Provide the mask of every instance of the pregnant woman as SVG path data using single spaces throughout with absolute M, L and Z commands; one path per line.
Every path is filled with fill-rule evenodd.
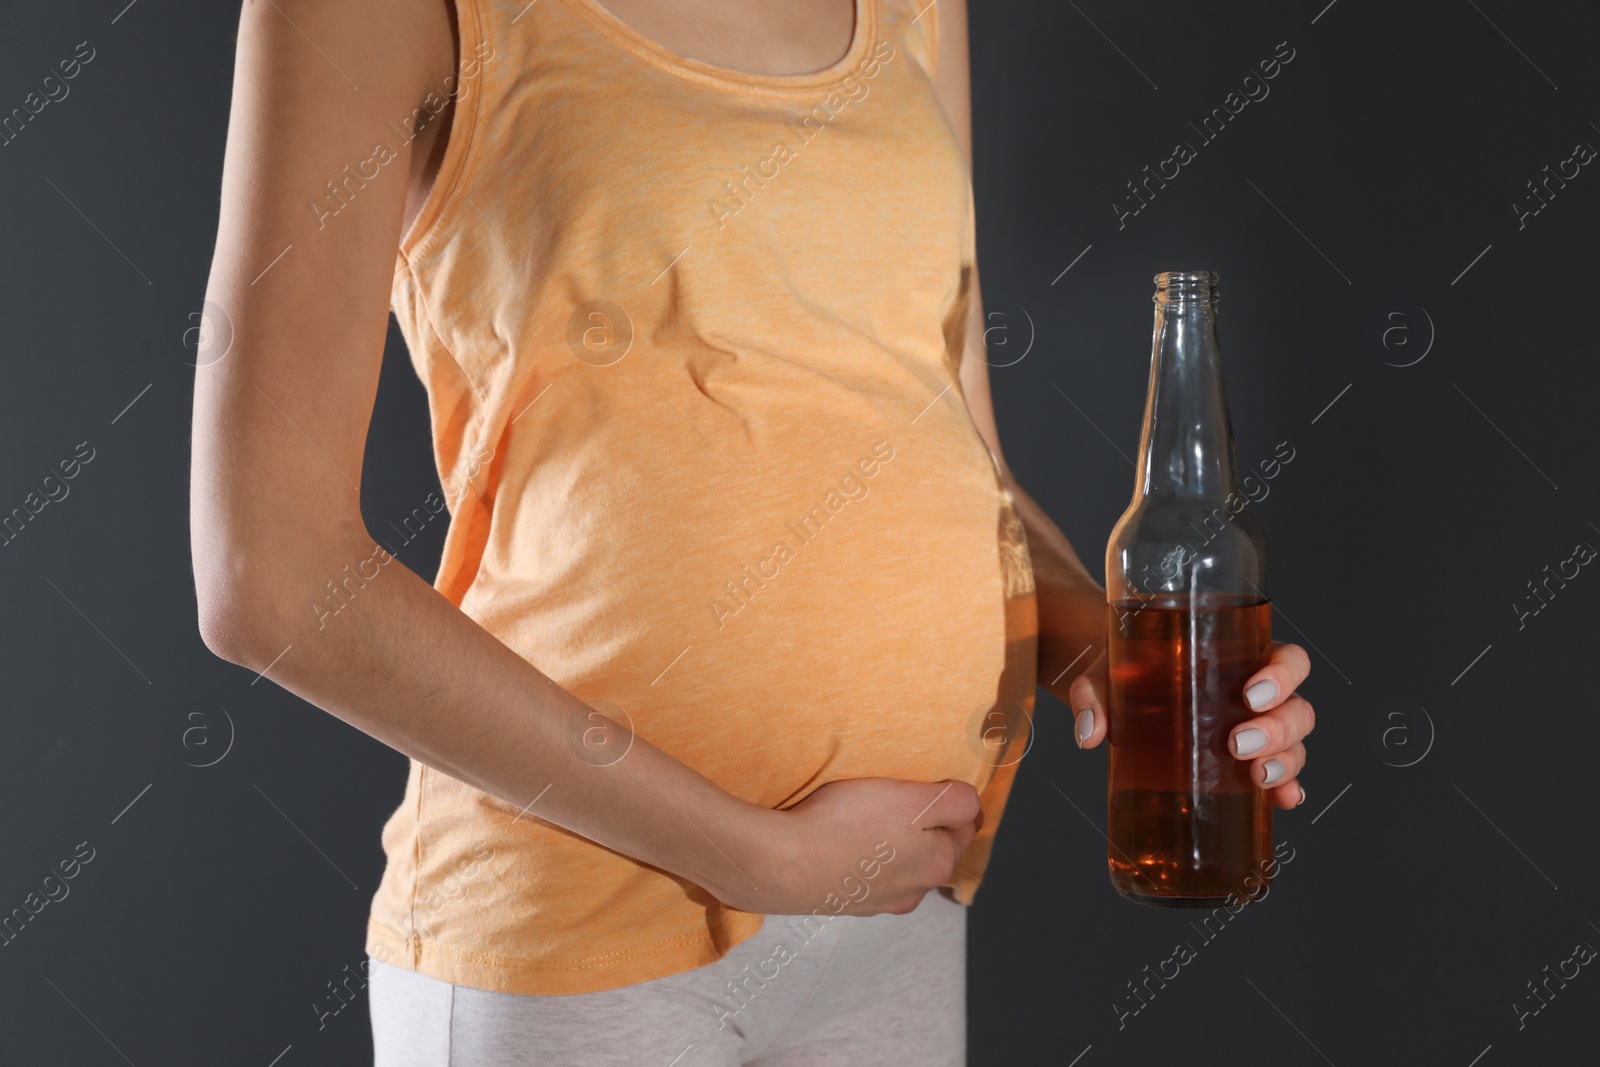
M 1104 736 L 1103 592 L 1004 463 L 991 410 L 975 254 L 965 5 L 953 0 L 252 0 L 244 5 L 194 416 L 192 538 L 201 627 L 207 645 L 412 758 L 404 798 L 382 832 L 387 863 L 366 930 L 376 1062 L 394 1066 L 964 1063 L 965 916 L 984 871 L 1040 684 L 1071 705 L 1081 747 Z M 360 516 L 362 460 L 391 310 L 426 390 L 442 491 L 379 536 L 449 513 L 441 567 L 431 584 L 397 562 Z M 1300 648 L 1281 644 L 1255 678 L 1264 743 L 1249 750 L 1253 773 L 1279 806 L 1295 806 L 1311 707 L 1293 694 L 1308 665 Z

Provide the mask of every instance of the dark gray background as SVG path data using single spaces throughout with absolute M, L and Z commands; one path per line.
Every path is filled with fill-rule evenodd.
M 1277 816 L 1276 835 L 1296 851 L 1270 892 L 1207 944 L 1182 913 L 1136 907 L 1114 896 L 1104 872 L 1104 755 L 1074 749 L 1067 710 L 1041 695 L 1038 742 L 1022 766 L 991 870 L 970 917 L 972 1063 L 1596 1064 L 1600 976 L 1586 968 L 1519 1029 L 1515 1005 L 1581 941 L 1600 946 L 1593 802 L 1593 659 L 1600 580 L 1586 569 L 1520 630 L 1513 604 L 1581 541 L 1596 545 L 1594 280 L 1585 266 L 1600 219 L 1600 174 L 1589 165 L 1519 230 L 1513 202 L 1582 140 L 1599 147 L 1594 5 L 1349 0 L 1219 5 L 975 2 L 972 16 L 978 228 L 992 348 L 992 375 L 1004 447 L 1013 468 L 1100 574 L 1105 537 L 1127 502 L 1148 360 L 1151 276 L 1161 269 L 1213 269 L 1222 279 L 1221 337 L 1240 462 L 1251 466 L 1286 441 L 1296 452 L 1258 508 L 1271 540 L 1278 633 L 1313 652 L 1307 694 L 1319 711 L 1302 810 Z M 97 57 L 0 157 L 6 226 L 0 268 L 6 380 L 0 424 L 0 511 L 8 512 L 85 439 L 96 457 L 1 553 L 3 915 L 86 840 L 95 858 L 0 954 L 0 1064 L 354 1064 L 370 1055 L 364 999 L 317 1025 L 325 985 L 362 960 L 362 923 L 382 866 L 378 831 L 402 792 L 405 759 L 324 713 L 208 654 L 197 635 L 187 536 L 187 448 L 192 374 L 179 339 L 201 301 L 212 247 L 238 6 L 229 4 L 0 4 L 0 112 L 8 112 L 85 38 Z M 392 332 L 362 501 L 374 531 L 434 488 L 423 394 Z M 1199 121 L 1285 40 L 1296 57 L 1144 210 L 1119 229 L 1113 203 Z M 1198 956 L 1119 1030 L 1116 1003 L 1184 939 Z M 1404 300 L 1411 348 L 1386 350 L 1368 340 L 1373 319 Z M 431 528 L 402 558 L 431 578 L 442 531 Z

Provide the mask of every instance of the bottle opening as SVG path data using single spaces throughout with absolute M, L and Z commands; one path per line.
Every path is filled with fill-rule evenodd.
M 1159 305 L 1183 303 L 1207 304 L 1215 308 L 1218 298 L 1217 287 L 1218 275 L 1209 271 L 1166 271 L 1155 275 L 1156 291 L 1154 301 Z

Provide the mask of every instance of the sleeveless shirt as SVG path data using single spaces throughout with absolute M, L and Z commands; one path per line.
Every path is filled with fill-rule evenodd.
M 435 589 L 572 694 L 749 802 L 783 810 L 828 781 L 861 777 L 967 781 L 979 790 L 986 821 L 949 883 L 962 904 L 973 900 L 1030 727 L 1037 632 L 1032 568 L 1012 499 L 966 409 L 959 382 L 975 250 L 972 183 L 933 85 L 938 8 L 925 0 L 858 0 L 850 50 L 828 69 L 798 76 L 749 74 L 674 55 L 590 0 L 456 0 L 460 33 L 455 113 L 436 182 L 398 248 L 390 303 L 428 397 L 434 453 L 450 518 Z M 375 958 L 449 982 L 504 992 L 562 994 L 614 988 L 708 964 L 760 930 L 763 917 L 724 906 L 702 888 L 540 820 L 537 797 L 519 808 L 413 760 L 403 800 L 382 831 L 387 866 L 372 902 L 366 948 Z M 597 767 L 625 757 L 599 715 L 574 744 Z M 823 918 L 871 887 L 859 870 L 840 870 L 838 891 L 815 903 Z

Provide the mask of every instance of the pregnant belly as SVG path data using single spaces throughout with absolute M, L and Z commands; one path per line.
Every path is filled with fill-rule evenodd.
M 526 527 L 538 531 L 536 544 L 492 546 L 463 607 L 559 684 L 733 792 L 768 807 L 788 806 L 825 781 L 870 775 L 920 780 L 962 779 L 981 788 L 995 772 L 997 723 L 1015 723 L 1033 688 L 1032 587 L 1019 527 L 987 453 L 967 426 L 965 434 L 879 435 L 800 472 L 784 488 L 684 485 L 658 466 L 645 479 L 598 493 L 560 488 L 561 506 L 535 492 L 520 503 Z

